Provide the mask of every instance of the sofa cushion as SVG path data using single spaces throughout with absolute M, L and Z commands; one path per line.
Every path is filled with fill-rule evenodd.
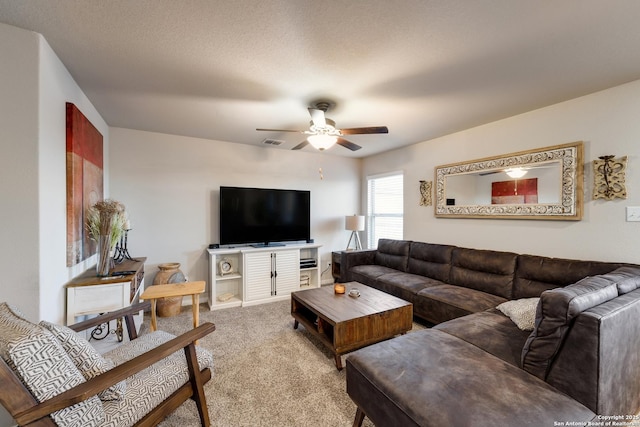
M 426 288 L 418 292 L 416 300 L 414 302 L 414 313 L 433 323 L 439 323 L 459 317 L 493 308 L 507 300 L 498 296 L 472 289 L 458 286 L 445 284 Z
M 408 259 L 410 246 L 410 242 L 408 241 L 387 239 L 379 239 L 377 250 L 375 256 L 375 264 L 382 266 L 387 267 L 404 272 L 407 270 Z
M 452 426 L 551 426 L 559 420 L 589 421 L 596 415 L 587 408 L 535 377 L 471 344 L 440 330 L 430 329 L 414 332 L 363 348 L 352 353 L 346 358 L 347 392 L 357 405 L 362 408 L 374 424 L 381 426 L 414 426 L 429 427 Z
M 451 268 L 451 257 L 454 246 L 416 242 L 412 242 L 410 248 L 407 272 L 420 275 L 440 281 L 444 282 L 448 282 Z
M 419 275 L 400 272 L 394 272 L 379 276 L 375 281 L 375 287 L 380 290 L 398 297 L 410 302 L 413 302 L 417 293 L 425 288 L 444 284 L 443 282 Z
M 51 332 L 59 341 L 67 354 L 78 369 L 87 380 L 95 377 L 113 368 L 115 364 L 98 353 L 90 343 L 68 327 L 58 325 L 45 321 L 40 321 L 40 325 Z M 103 400 L 113 400 L 123 398 L 126 386 L 126 382 L 122 381 L 97 394 Z
M 370 286 L 375 287 L 375 282 L 378 277 L 388 274 L 396 273 L 399 271 L 392 268 L 376 265 L 358 265 L 353 267 L 350 271 L 350 277 L 352 281 L 356 281 Z
M 100 427 L 127 427 L 132 425 L 163 401 L 175 391 L 189 380 L 185 355 L 184 351 L 180 350 L 126 379 L 127 385 L 124 399 L 103 402 L 105 414 L 105 423 Z M 119 365 L 156 347 L 176 337 L 163 331 L 156 331 L 151 333 L 142 335 L 135 340 L 127 342 L 108 352 L 104 356 L 112 360 Z M 200 369 L 213 368 L 213 355 L 205 349 L 196 346 L 196 353 Z
M 539 302 L 539 298 L 525 298 L 516 300 L 512 300 L 502 303 L 495 308 L 511 319 L 518 328 L 524 331 L 531 331 L 534 329 L 537 306 Z
M 538 377 L 545 380 L 551 365 L 564 340 L 567 331 L 573 319 L 583 311 L 619 296 L 616 284 L 606 278 L 599 276 L 585 278 L 572 285 L 543 292 L 540 299 L 537 309 L 535 327 L 524 346 L 522 354 L 522 365 L 525 370 Z
M 474 345 L 507 362 L 520 368 L 522 349 L 530 333 L 521 330 L 506 316 L 494 308 L 489 310 L 475 313 L 439 324 L 432 328 L 446 332 Z
M 584 261 L 528 255 L 519 255 L 517 259 L 517 265 L 515 273 L 513 299 L 536 297 L 540 296 L 542 292 L 559 287 L 563 287 L 574 283 L 588 276 L 593 276 L 608 273 L 624 265 L 623 264 L 591 261 Z
M 616 284 L 620 295 L 630 292 L 640 287 L 640 267 L 625 266 L 617 269 L 609 273 L 602 275 L 602 277 Z
M 455 247 L 452 252 L 452 265 L 449 283 L 455 285 L 478 290 L 502 297 L 511 300 L 513 284 L 513 278 L 516 264 L 517 254 L 508 252 L 504 252 L 463 248 Z

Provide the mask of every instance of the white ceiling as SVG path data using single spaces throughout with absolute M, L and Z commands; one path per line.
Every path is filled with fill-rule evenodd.
M 259 145 L 265 137 L 285 141 L 279 148 L 289 149 L 305 139 L 301 134 L 254 131 L 258 128 L 307 129 L 310 118 L 306 109 L 315 98 L 331 98 L 338 105 L 326 115 L 335 120 L 339 128 L 387 125 L 389 135 L 350 135 L 348 139 L 364 147 L 355 153 L 337 145 L 325 153 L 361 157 L 422 141 L 640 79 L 640 1 L 634 0 L 283 0 L 0 0 L 0 22 L 42 33 L 109 126 Z

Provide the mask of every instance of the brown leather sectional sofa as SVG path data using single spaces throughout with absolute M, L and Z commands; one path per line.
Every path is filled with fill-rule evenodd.
M 377 250 L 343 253 L 342 266 L 348 278 L 390 293 L 413 303 L 415 315 L 436 325 L 431 328 L 411 333 L 358 350 L 347 357 L 347 391 L 358 407 L 355 426 L 365 414 L 378 426 L 538 426 L 575 425 L 633 417 L 640 409 L 640 265 L 562 259 L 416 242 L 380 239 Z M 496 307 L 502 303 L 536 297 L 534 330 L 522 330 Z

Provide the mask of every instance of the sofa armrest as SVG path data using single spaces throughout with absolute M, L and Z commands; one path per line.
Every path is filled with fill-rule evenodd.
M 180 349 L 184 349 L 191 381 L 201 384 L 210 378 L 210 373 L 200 373 L 197 367 L 195 348 L 195 341 L 202 338 L 215 330 L 215 324 L 207 322 L 165 343 L 110 370 L 64 392 L 54 397 L 16 414 L 14 418 L 21 425 L 32 423 L 56 411 L 83 401 L 96 394 L 167 357 Z

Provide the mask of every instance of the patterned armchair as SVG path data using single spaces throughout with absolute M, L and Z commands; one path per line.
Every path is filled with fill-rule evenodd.
M 208 427 L 210 423 L 203 386 L 211 377 L 213 358 L 210 352 L 195 345 L 195 341 L 216 330 L 212 323 L 205 323 L 186 333 L 177 337 L 162 331 L 157 331 L 137 337 L 132 315 L 149 306 L 147 302 L 100 316 L 67 328 L 42 321 L 38 324 L 30 323 L 14 308 L 4 303 L 0 305 L 0 402 L 20 426 L 103 427 L 154 426 L 189 398 L 195 400 L 202 425 Z M 74 333 L 94 327 L 104 322 L 124 317 L 130 341 L 103 355 L 98 354 L 88 342 Z

